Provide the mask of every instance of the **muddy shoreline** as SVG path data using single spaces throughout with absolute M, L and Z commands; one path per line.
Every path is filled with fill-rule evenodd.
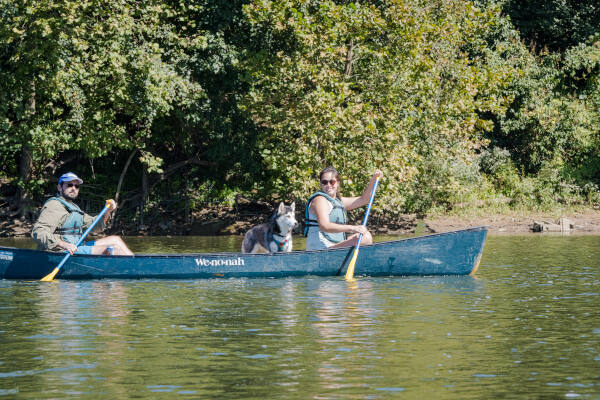
M 440 215 L 419 217 L 413 214 L 402 215 L 393 219 L 385 218 L 376 214 L 372 215 L 369 221 L 369 227 L 374 234 L 398 235 L 418 233 L 437 233 L 477 226 L 487 226 L 491 234 L 519 234 L 536 232 L 562 232 L 577 234 L 600 234 L 600 212 L 592 209 L 576 212 L 559 214 L 545 213 L 518 213 L 478 216 L 462 216 Z M 266 210 L 248 213 L 231 208 L 204 209 L 186 220 L 179 217 L 169 218 L 168 214 L 159 216 L 146 225 L 122 223 L 107 229 L 106 233 L 128 236 L 178 236 L 182 235 L 199 236 L 242 235 L 253 226 L 265 222 L 271 213 Z M 0 218 L 0 237 L 29 237 L 33 221 L 6 217 Z M 352 223 L 360 224 L 360 215 L 351 216 Z M 302 223 L 303 215 L 297 211 L 298 222 Z
M 490 233 L 504 234 L 515 234 L 541 232 L 552 232 L 600 234 L 600 212 L 593 210 L 585 210 L 578 212 L 560 214 L 542 213 L 518 213 L 472 217 L 440 216 L 430 218 L 425 217 L 424 222 L 431 229 L 437 232 L 441 232 L 464 228 L 470 226 L 487 226 Z

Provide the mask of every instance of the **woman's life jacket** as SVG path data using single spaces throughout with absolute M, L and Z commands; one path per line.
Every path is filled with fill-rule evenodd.
M 346 224 L 347 220 L 347 215 L 346 210 L 341 200 L 336 198 L 333 198 L 326 193 L 321 191 L 318 191 L 309 197 L 305 209 L 305 213 L 304 236 L 307 236 L 310 227 L 315 227 L 319 230 L 319 225 L 315 215 L 310 210 L 310 206 L 314 198 L 321 196 L 325 197 L 333 206 L 329 216 L 329 221 L 333 223 Z M 337 243 L 344 241 L 346 238 L 346 232 L 330 233 L 321 231 L 325 238 L 332 242 Z

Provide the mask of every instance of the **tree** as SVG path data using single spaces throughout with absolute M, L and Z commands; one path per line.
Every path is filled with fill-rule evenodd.
M 264 130 L 258 144 L 274 191 L 304 198 L 314 189 L 315 176 L 322 167 L 333 164 L 342 171 L 346 190 L 357 193 L 377 166 L 385 170 L 385 176 L 379 202 L 389 212 L 426 210 L 434 203 L 443 203 L 461 189 L 456 165 L 472 165 L 477 150 L 485 143 L 482 134 L 491 128 L 491 123 L 483 117 L 486 111 L 501 110 L 507 101 L 498 96 L 501 85 L 514 71 L 509 64 L 487 65 L 484 55 L 491 51 L 483 39 L 474 44 L 472 40 L 498 22 L 498 10 L 480 10 L 469 3 L 437 1 L 392 1 L 379 4 L 289 0 L 281 2 L 257 1 L 245 6 L 253 41 L 262 45 L 244 60 L 250 90 L 243 106 Z
M 185 63 L 185 53 L 180 50 L 186 45 L 166 21 L 171 11 L 159 1 L 145 2 L 141 7 L 137 2 L 127 1 L 116 8 L 112 2 L 72 1 L 24 1 L 20 3 L 1 0 L 0 44 L 0 127 L 4 134 L 0 140 L 0 156 L 6 163 L 10 175 L 16 175 L 17 163 L 12 160 L 19 156 L 18 176 L 21 192 L 16 204 L 22 207 L 27 194 L 43 185 L 46 178 L 60 167 L 59 157 L 69 150 L 81 152 L 89 158 L 101 157 L 116 149 L 141 149 L 147 168 L 158 170 L 161 160 L 146 150 L 154 121 L 176 108 L 199 102 L 204 98 L 204 91 L 179 66 Z M 200 32 L 195 39 L 202 41 Z
M 598 32 L 598 21 L 600 21 L 600 6 L 596 0 L 531 0 L 527 1 L 517 0 L 508 0 L 504 2 L 503 8 L 519 31 L 523 40 L 538 51 L 545 48 L 551 51 L 563 51 L 580 43 L 585 43 Z

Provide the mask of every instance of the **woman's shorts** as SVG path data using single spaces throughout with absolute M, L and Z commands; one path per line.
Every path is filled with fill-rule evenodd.
M 306 241 L 306 250 L 323 250 L 328 248 L 336 244 L 336 243 L 329 240 L 324 236 L 322 232 L 317 230 L 309 229 Z

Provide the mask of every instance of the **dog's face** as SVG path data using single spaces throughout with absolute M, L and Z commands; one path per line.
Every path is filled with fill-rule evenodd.
M 295 217 L 295 201 L 290 206 L 286 206 L 282 201 L 278 208 L 276 221 L 280 228 L 282 232 L 288 232 L 299 225 Z

